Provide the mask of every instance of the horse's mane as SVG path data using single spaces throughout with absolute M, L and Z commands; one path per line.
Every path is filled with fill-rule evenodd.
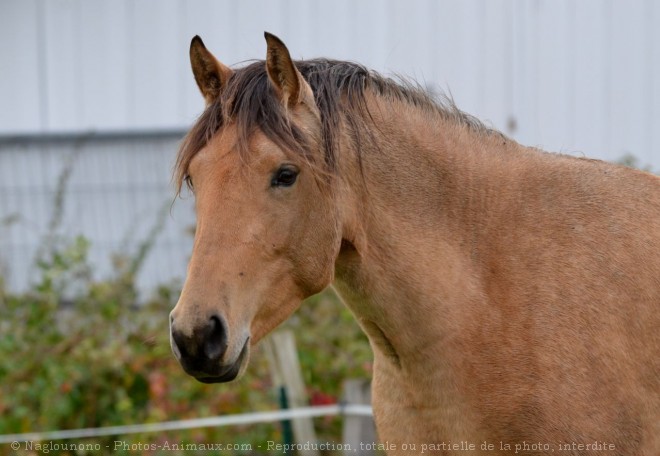
M 326 59 L 295 61 L 296 66 L 313 90 L 322 121 L 321 141 L 323 145 L 326 171 L 334 171 L 337 158 L 341 119 L 343 115 L 351 130 L 351 136 L 359 145 L 360 137 L 364 132 L 364 121 L 372 117 L 367 108 L 366 94 L 370 92 L 389 99 L 402 101 L 478 132 L 491 132 L 479 120 L 459 110 L 451 98 L 443 94 L 433 94 L 418 84 L 403 78 L 391 79 L 356 63 Z M 208 105 L 184 139 L 179 151 L 174 172 L 174 179 L 179 191 L 187 175 L 188 165 L 194 156 L 225 123 L 235 119 L 238 129 L 238 149 L 243 153 L 247 153 L 249 136 L 258 128 L 271 140 L 288 149 L 297 151 L 309 157 L 310 147 L 304 134 L 289 121 L 281 102 L 274 93 L 268 78 L 265 61 L 255 61 L 245 67 L 234 71 L 217 100 Z

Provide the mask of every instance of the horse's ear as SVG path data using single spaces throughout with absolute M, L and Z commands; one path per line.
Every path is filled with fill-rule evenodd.
M 311 88 L 294 65 L 289 52 L 284 43 L 277 37 L 265 31 L 264 35 L 267 42 L 267 52 L 266 65 L 269 78 L 273 84 L 276 91 L 285 106 L 292 107 L 303 102 L 313 103 L 313 93 Z
M 208 105 L 217 99 L 233 72 L 232 70 L 221 63 L 207 50 L 202 40 L 199 36 L 195 36 L 191 41 L 190 50 L 190 57 L 193 73 L 198 86 Z

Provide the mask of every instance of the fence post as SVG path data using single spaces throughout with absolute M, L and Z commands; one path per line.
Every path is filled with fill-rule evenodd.
M 348 416 L 343 417 L 343 443 L 350 445 L 351 449 L 357 450 L 355 454 L 365 456 L 371 456 L 377 454 L 372 445 L 378 441 L 373 417 L 355 416 Z M 371 385 L 369 380 L 363 379 L 351 379 L 344 381 L 343 387 L 343 401 L 347 404 L 360 404 L 371 405 Z
M 309 405 L 295 343 L 294 333 L 289 330 L 282 330 L 272 333 L 267 340 L 266 348 L 270 361 L 275 387 L 284 386 L 289 408 L 305 407 Z M 293 433 L 296 444 L 316 443 L 317 441 L 312 418 L 297 418 L 292 420 Z M 321 456 L 318 451 L 310 449 L 304 449 L 297 452 L 301 456 Z

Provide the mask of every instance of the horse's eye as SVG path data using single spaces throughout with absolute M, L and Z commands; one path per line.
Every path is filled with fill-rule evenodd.
M 271 181 L 271 187 L 290 187 L 296 182 L 298 171 L 296 168 L 289 165 L 290 166 L 283 166 L 276 171 Z
M 184 179 L 186 184 L 190 190 L 194 189 L 192 177 L 190 175 L 186 175 Z

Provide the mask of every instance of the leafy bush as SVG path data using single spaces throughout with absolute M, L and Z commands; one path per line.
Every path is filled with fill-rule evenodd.
M 135 261 L 119 261 L 116 276 L 104 281 L 92 280 L 87 259 L 89 241 L 79 236 L 73 239 L 58 239 L 38 261 L 39 278 L 33 290 L 19 296 L 0 288 L 0 434 L 132 424 L 277 409 L 278 401 L 272 386 L 266 356 L 257 348 L 245 377 L 231 384 L 204 385 L 186 375 L 172 356 L 169 345 L 168 316 L 180 292 L 176 285 L 161 286 L 150 299 L 138 305 L 134 279 L 140 268 Z M 296 330 L 300 359 L 313 403 L 336 402 L 343 378 L 369 376 L 371 356 L 367 342 L 349 313 L 330 292 L 310 298 L 286 325 Z M 264 445 L 267 440 L 282 441 L 278 424 L 260 424 L 250 426 L 201 429 L 153 434 L 117 436 L 97 439 L 79 439 L 74 443 L 99 443 L 107 453 L 123 454 L 113 450 L 116 439 L 131 444 L 189 443 L 250 443 L 254 451 L 222 452 L 226 454 L 265 454 Z M 323 439 L 340 442 L 338 419 L 318 419 L 317 430 Z M 13 453 L 7 444 L 0 451 Z M 57 454 L 87 454 L 64 451 Z M 144 257 L 144 248 L 137 252 Z

